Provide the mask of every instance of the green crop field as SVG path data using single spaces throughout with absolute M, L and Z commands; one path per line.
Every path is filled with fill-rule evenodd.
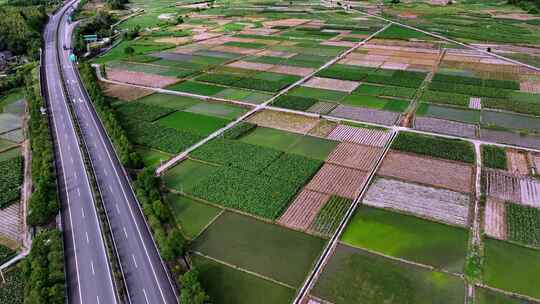
M 168 89 L 183 92 L 200 95 L 207 96 L 213 96 L 226 89 L 226 87 L 219 86 L 207 84 L 191 81 L 185 81 L 180 83 L 169 86 Z
M 356 210 L 341 238 L 343 242 L 353 246 L 379 252 L 388 255 L 432 266 L 454 272 L 462 272 L 467 249 L 468 235 L 467 230 L 455 227 L 389 211 L 368 207 L 363 205 Z
M 3 272 L 6 282 L 4 283 L 0 281 L 0 303 L 11 304 L 21 304 L 25 302 L 24 290 L 25 288 L 25 279 L 22 270 L 19 266 L 15 266 L 10 268 Z
M 157 167 L 163 162 L 171 158 L 173 154 L 170 154 L 154 150 L 149 149 L 144 147 L 136 146 L 135 150 L 141 157 L 146 168 L 147 167 Z
M 181 228 L 183 232 L 188 238 L 193 239 L 220 213 L 220 209 L 194 200 L 185 196 L 174 194 L 167 194 L 166 201 L 173 214 L 177 223 Z
M 184 111 L 189 112 L 205 115 L 218 117 L 230 120 L 235 119 L 248 111 L 244 108 L 242 108 L 231 104 L 212 102 L 205 102 L 201 101 L 186 108 Z
M 490 286 L 518 293 L 537 298 L 540 298 L 540 291 L 537 281 L 530 279 L 540 276 L 540 250 L 531 249 L 506 242 L 487 238 L 484 243 L 485 247 L 484 278 L 484 283 Z
M 319 256 L 325 241 L 319 238 L 271 224 L 248 217 L 230 212 L 225 212 L 194 242 L 192 249 L 214 258 L 263 275 L 295 287 L 299 286 L 307 275 L 315 260 Z
M 394 112 L 402 112 L 406 110 L 409 104 L 409 101 L 388 99 L 369 96 L 352 94 L 345 98 L 340 103 L 348 105 L 355 106 L 364 107 L 373 109 L 384 110 Z
M 310 229 L 315 232 L 325 236 L 330 236 L 337 230 L 338 226 L 345 215 L 347 211 L 350 207 L 353 202 L 349 199 L 336 196 L 332 196 L 325 204 L 321 209 L 313 221 L 311 225 Z
M 3 172 L 0 176 L 0 208 L 4 208 L 14 201 L 20 197 L 20 186 L 23 180 L 23 159 L 20 155 L 12 158 L 0 162 L 0 172 Z
M 213 303 L 228 304 L 247 304 L 258 303 L 262 304 L 289 303 L 293 300 L 295 294 L 295 290 L 247 273 L 227 266 L 198 255 L 194 255 L 191 257 L 194 266 L 198 269 L 201 279 L 201 284 L 210 297 Z
M 516 298 L 512 298 L 501 293 L 497 293 L 493 291 L 487 289 L 481 288 L 475 288 L 475 304 L 529 304 L 530 302 Z
M 490 168 L 506 170 L 507 168 L 507 159 L 505 149 L 501 147 L 486 145 L 481 145 L 482 160 L 482 164 L 486 167 Z
M 180 111 L 168 115 L 163 117 L 156 122 L 159 124 L 168 127 L 196 134 L 203 136 L 207 136 L 212 133 L 222 128 L 227 125 L 230 121 L 224 119 L 193 113 Z
M 239 140 L 243 142 L 275 149 L 286 152 L 320 160 L 326 160 L 327 156 L 334 150 L 338 143 L 333 141 L 310 136 L 303 136 L 299 134 L 270 128 L 258 127 L 255 130 L 240 138 Z
M 412 304 L 462 304 L 465 294 L 465 282 L 459 278 L 439 272 L 431 271 L 415 266 L 402 263 L 368 253 L 364 251 L 343 244 L 339 244 L 312 292 L 316 296 L 336 304 L 363 303 Z
M 535 247 L 540 247 L 540 209 L 519 204 L 507 202 L 506 205 L 507 234 L 508 239 L 516 242 Z
M 480 123 L 481 112 L 477 110 L 462 109 L 447 107 L 431 104 L 421 103 L 416 112 L 417 116 L 427 116 L 436 118 L 469 123 Z
M 348 95 L 347 93 L 339 91 L 335 91 L 315 88 L 308 87 L 304 87 L 300 86 L 293 89 L 288 93 L 289 95 L 309 98 L 313 98 L 330 101 L 336 102 L 340 101 Z
M 448 139 L 426 135 L 422 135 L 408 132 L 400 132 L 391 147 L 393 149 L 441 158 L 469 163 L 474 163 L 475 159 L 475 154 L 472 144 L 462 140 Z
M 167 187 L 175 189 L 182 192 L 189 191 L 200 182 L 217 171 L 220 167 L 188 159 L 183 161 L 171 169 L 167 171 L 163 178 L 164 182 Z
M 10 149 L 4 152 L 0 153 L 0 162 L 16 157 L 21 155 L 21 148 L 17 148 L 19 147 L 11 149 Z M 14 143 L 11 143 L 10 146 L 14 145 Z
M 16 252 L 5 246 L 0 244 L 0 265 L 1 265 L 6 262 L 16 254 Z
M 155 93 L 150 95 L 143 97 L 136 101 L 145 104 L 169 108 L 176 110 L 182 110 L 198 103 L 201 102 L 199 99 L 191 98 L 192 97 L 179 96 L 168 94 Z

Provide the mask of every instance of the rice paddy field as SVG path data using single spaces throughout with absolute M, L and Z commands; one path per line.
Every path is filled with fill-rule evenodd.
M 449 3 L 439 0 L 378 5 L 373 1 L 351 1 L 352 10 L 345 11 L 329 2 L 308 2 L 217 1 L 213 4 L 132 0 L 129 5 L 133 10 L 145 9 L 117 26 L 125 31 L 140 26 L 140 38 L 118 42 L 109 52 L 91 60 L 105 68 L 104 92 L 113 99 L 120 122 L 146 166 L 156 168 L 162 182 L 163 195 L 180 229 L 189 241 L 189 263 L 200 270 L 202 285 L 214 303 L 340 303 L 471 303 L 466 296 L 467 286 L 473 286 L 475 303 L 521 303 L 520 295 L 540 299 L 534 284 L 539 241 L 537 211 L 540 206 L 539 185 L 534 176 L 540 168 L 540 151 L 521 151 L 518 147 L 540 149 L 540 72 L 449 41 L 368 16 L 362 12 L 380 14 L 484 49 L 533 64 L 538 51 L 524 43 L 539 43 L 538 20 L 512 6 L 494 1 Z M 482 218 L 479 234 L 483 250 L 480 279 L 472 281 L 468 274 L 476 218 Z M 14 105 L 0 123 L 0 148 L 9 147 L 17 135 Z M 479 215 L 475 214 L 478 190 L 488 198 Z M 475 286 L 475 282 L 518 295 L 510 298 L 496 291 Z M 479 155 L 470 140 L 482 140 Z M 487 143 L 518 146 L 504 149 Z M 136 51 L 128 56 L 123 50 L 129 46 Z M 328 257 L 327 263 L 317 264 L 322 255 Z M 475 177 L 481 177 L 480 190 Z M 308 276 L 315 268 L 317 276 Z M 309 282 L 312 289 L 302 289 Z

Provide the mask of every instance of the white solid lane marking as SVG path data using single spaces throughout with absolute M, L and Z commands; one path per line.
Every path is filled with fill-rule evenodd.
M 89 239 L 88 232 L 85 232 L 86 238 L 87 243 L 89 243 Z
M 99 296 L 95 296 L 97 297 L 97 304 L 100 304 L 100 301 Z
M 113 190 L 112 186 L 110 184 L 109 186 L 110 192 L 113 193 L 114 193 Z
M 126 239 L 128 239 L 128 236 L 127 231 L 125 227 L 123 227 L 123 229 Z
M 138 267 L 135 256 L 133 255 L 135 254 L 132 254 L 132 258 L 135 266 L 137 269 Z
M 146 303 L 149 304 L 148 298 L 146 292 L 144 288 L 142 289 L 145 299 Z
M 92 259 L 91 264 L 92 274 L 95 275 L 95 272 L 93 260 Z
M 85 213 L 83 208 L 81 208 L 82 216 L 84 219 L 85 217 Z

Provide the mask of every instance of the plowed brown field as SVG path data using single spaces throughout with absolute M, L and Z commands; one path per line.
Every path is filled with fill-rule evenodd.
M 335 165 L 333 164 L 325 164 L 316 174 L 305 188 L 329 194 L 333 194 L 352 199 L 356 198 L 367 179 L 368 173 L 358 170 Z
M 394 151 L 390 151 L 384 160 L 379 171 L 380 175 L 392 177 L 415 182 L 465 193 L 469 193 L 472 189 L 473 167 L 469 165 L 435 159 L 409 154 Z
M 375 165 L 377 160 L 382 153 L 383 149 L 379 148 L 344 142 L 341 142 L 336 148 L 328 157 L 327 162 L 351 168 L 367 171 L 371 171 Z
M 485 215 L 485 230 L 486 234 L 492 237 L 500 239 L 506 239 L 506 215 L 505 204 L 501 201 L 491 197 L 489 197 L 486 202 Z
M 291 228 L 301 230 L 307 230 L 326 201 L 329 199 L 330 195 L 312 191 L 310 190 L 304 189 L 296 198 L 292 204 L 288 208 L 283 215 L 279 218 L 278 223 Z

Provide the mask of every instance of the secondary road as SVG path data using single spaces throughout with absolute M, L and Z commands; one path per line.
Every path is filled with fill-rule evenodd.
M 161 303 L 177 303 L 176 291 L 158 251 L 141 209 L 131 187 L 128 177 L 119 161 L 109 138 L 106 133 L 80 80 L 76 66 L 68 60 L 70 50 L 64 50 L 63 46 L 71 48 L 71 40 L 74 24 L 68 24 L 66 15 L 60 21 L 60 31 L 58 36 L 60 47 L 61 66 L 70 102 L 72 102 L 76 118 L 80 125 L 83 141 L 88 151 L 104 205 L 110 221 L 113 238 L 116 244 L 128 291 L 129 298 L 132 303 L 156 304 Z
M 58 178 L 64 236 L 66 262 L 68 303 L 117 303 L 114 286 L 94 202 L 92 191 L 90 187 L 79 144 L 67 105 L 67 101 L 63 90 L 57 58 L 57 44 L 56 36 L 59 21 L 66 7 L 51 16 L 44 32 L 45 47 L 43 56 L 44 76 L 49 106 L 48 110 L 52 120 L 52 130 L 55 141 L 56 164 L 58 171 Z

